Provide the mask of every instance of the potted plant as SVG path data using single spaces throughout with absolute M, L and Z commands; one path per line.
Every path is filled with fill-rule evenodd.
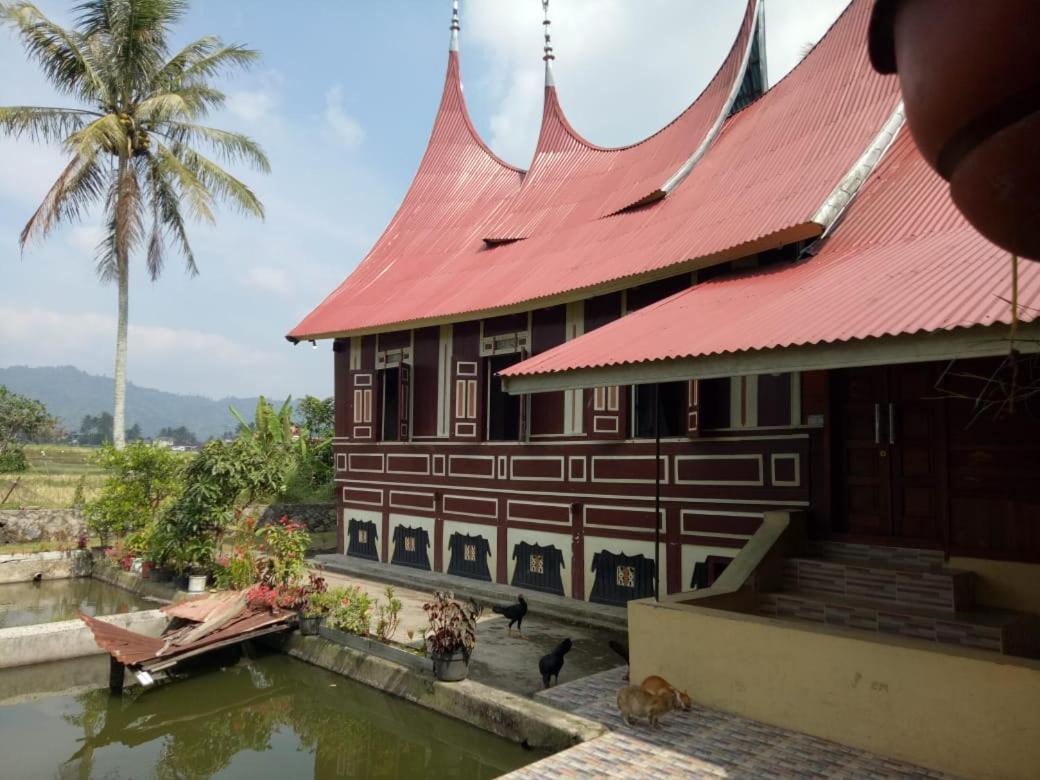
M 212 564 L 214 551 L 212 540 L 206 537 L 196 536 L 182 542 L 181 548 L 182 564 L 187 575 L 187 592 L 192 593 L 200 593 L 205 591 L 209 570 Z
M 468 673 L 468 664 L 476 639 L 476 625 L 477 611 L 470 605 L 456 602 L 451 592 L 435 592 L 433 601 L 422 605 L 430 623 L 425 635 L 427 650 L 432 660 L 435 677 L 440 681 L 453 682 L 465 679 Z
M 299 615 L 299 627 L 301 635 L 310 636 L 318 635 L 321 624 L 332 607 L 329 599 L 325 598 L 327 591 L 327 585 L 323 578 L 311 573 L 307 585 L 303 586 L 296 605 Z

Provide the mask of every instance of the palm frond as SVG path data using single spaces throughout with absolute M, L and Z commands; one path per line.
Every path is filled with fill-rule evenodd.
M 0 131 L 18 138 L 25 136 L 36 142 L 62 142 L 71 134 L 83 127 L 90 118 L 101 116 L 95 112 L 77 109 L 70 109 L 50 107 L 12 106 L 0 108 Z
M 144 234 L 143 203 L 138 175 L 137 164 L 134 160 L 122 159 L 109 189 L 106 205 L 106 238 L 99 249 L 97 260 L 97 274 L 104 281 L 113 281 L 125 267 L 133 250 L 141 244 Z
M 148 266 L 149 274 L 154 281 L 161 272 L 163 264 L 164 233 L 176 242 L 184 259 L 188 273 L 193 276 L 199 273 L 187 234 L 176 189 L 160 165 L 157 158 L 153 156 L 149 159 L 148 172 L 148 181 L 153 210 L 152 236 L 149 249 Z M 161 242 L 159 246 L 152 250 L 154 242 Z
M 206 115 L 209 111 L 222 105 L 226 98 L 223 92 L 214 88 L 199 84 L 187 85 L 167 91 L 155 93 L 137 104 L 135 114 L 138 121 L 144 124 L 195 119 Z
M 191 170 L 211 194 L 222 200 L 228 201 L 240 211 L 263 219 L 265 214 L 263 205 L 248 186 L 215 163 L 194 150 L 183 146 L 176 146 L 173 151 L 187 169 Z
M 19 241 L 23 249 L 28 242 L 35 238 L 44 238 L 59 222 L 77 220 L 85 209 L 99 200 L 104 188 L 104 173 L 94 157 L 81 157 L 77 156 L 72 158 L 21 232 Z
M 261 146 L 249 137 L 243 134 L 185 122 L 169 121 L 158 124 L 158 131 L 167 137 L 176 145 L 184 146 L 203 142 L 213 148 L 224 162 L 229 163 L 245 162 L 263 173 L 270 173 L 270 164 Z
M 239 68 L 247 69 L 259 59 L 260 55 L 258 51 L 236 44 L 224 45 L 217 39 L 219 48 L 204 55 L 190 60 L 179 75 L 181 82 L 190 82 L 219 76 L 228 70 Z
M 187 201 L 193 217 L 214 223 L 215 219 L 212 208 L 213 197 L 211 191 L 192 168 L 188 166 L 170 149 L 164 145 L 159 145 L 155 153 L 155 164 L 162 175 L 175 181 L 177 190 L 181 198 Z
M 55 88 L 66 94 L 72 94 L 91 102 L 104 100 L 105 83 L 99 61 L 81 32 L 65 29 L 51 21 L 33 4 L 26 2 L 11 4 L 0 4 L 0 20 L 14 28 L 31 58 L 41 66 L 46 76 Z
M 102 151 L 117 155 L 128 155 L 130 141 L 129 128 L 116 114 L 107 114 L 82 127 L 68 137 L 65 142 L 65 146 L 73 153 L 79 155 L 90 155 Z

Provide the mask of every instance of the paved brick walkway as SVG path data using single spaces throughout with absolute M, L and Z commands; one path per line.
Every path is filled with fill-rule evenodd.
M 660 730 L 652 730 L 641 720 L 635 728 L 624 724 L 616 707 L 616 691 L 625 684 L 623 669 L 614 669 L 536 694 L 536 699 L 600 722 L 612 730 L 609 734 L 554 755 L 507 775 L 514 780 L 604 777 L 643 778 L 680 777 L 701 780 L 720 778 L 878 778 L 938 779 L 950 776 L 823 740 L 695 705 L 691 712 L 672 712 L 662 718 Z

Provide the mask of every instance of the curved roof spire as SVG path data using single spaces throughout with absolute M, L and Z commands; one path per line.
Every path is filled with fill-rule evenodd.
M 552 66 L 552 62 L 555 58 L 551 41 L 551 34 L 550 30 L 551 22 L 549 15 L 549 0 L 542 0 L 544 18 L 543 22 L 544 30 L 544 36 L 543 59 L 545 63 L 545 87 L 554 87 L 555 85 Z
M 450 28 L 451 32 L 449 50 L 453 52 L 458 52 L 459 48 L 458 34 L 460 29 L 459 14 L 459 0 L 453 0 L 452 5 L 452 19 Z

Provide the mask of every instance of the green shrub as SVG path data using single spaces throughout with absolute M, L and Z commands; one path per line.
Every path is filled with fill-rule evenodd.
M 372 602 L 371 598 L 357 586 L 330 588 L 324 593 L 312 597 L 312 601 L 320 596 L 322 604 L 327 604 L 326 625 L 337 630 L 362 636 L 370 635 Z
M 102 544 L 106 544 L 111 535 L 121 536 L 144 527 L 155 520 L 163 509 L 181 490 L 182 457 L 166 449 L 141 442 L 133 442 L 120 451 L 110 445 L 101 448 L 94 460 L 107 474 L 98 496 L 84 504 L 84 512 L 88 527 L 101 538 Z
M 27 471 L 29 466 L 24 450 L 21 446 L 13 445 L 9 445 L 7 449 L 0 451 L 0 473 L 19 473 Z

